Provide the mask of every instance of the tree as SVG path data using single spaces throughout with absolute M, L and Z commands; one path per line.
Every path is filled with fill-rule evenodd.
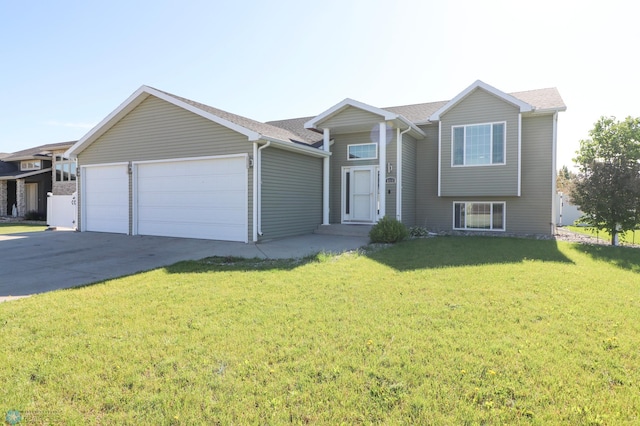
M 558 172 L 556 182 L 556 186 L 557 192 L 561 192 L 565 195 L 569 195 L 572 193 L 574 181 L 576 178 L 576 174 L 568 169 L 567 165 L 563 165 L 561 169 Z
M 617 234 L 637 229 L 640 224 L 640 118 L 628 118 L 621 122 L 612 117 L 601 117 L 589 134 L 591 138 L 580 141 L 580 148 L 574 161 L 578 166 L 580 173 L 575 181 L 571 197 L 573 204 L 578 205 L 584 214 L 581 220 L 592 227 L 610 232 L 612 245 L 617 244 Z

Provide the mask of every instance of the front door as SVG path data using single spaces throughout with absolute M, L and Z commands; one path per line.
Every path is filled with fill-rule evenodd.
M 38 211 L 38 183 L 25 183 L 25 194 L 26 208 L 26 212 Z
M 343 168 L 342 181 L 342 221 L 354 223 L 370 223 L 376 221 L 377 179 L 377 166 L 358 166 L 356 167 L 347 167 Z

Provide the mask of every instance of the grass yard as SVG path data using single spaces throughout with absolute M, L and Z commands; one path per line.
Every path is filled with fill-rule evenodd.
M 640 251 L 632 249 L 507 238 L 441 237 L 411 241 L 367 254 L 323 255 L 301 261 L 270 261 L 223 259 L 179 263 L 170 267 L 78 289 L 56 292 L 0 304 L 0 413 L 18 409 L 27 424 L 366 424 L 640 424 Z
M 0 235 L 13 234 L 18 233 L 37 232 L 46 230 L 47 227 L 45 225 L 35 224 L 11 223 L 0 223 Z
M 598 239 L 610 244 L 611 242 L 611 236 L 608 232 L 604 231 L 599 231 L 594 228 L 578 226 L 567 226 L 566 228 L 574 232 L 598 238 Z M 636 245 L 640 245 L 640 230 L 636 230 L 634 231 L 619 235 L 619 242 L 623 244 Z

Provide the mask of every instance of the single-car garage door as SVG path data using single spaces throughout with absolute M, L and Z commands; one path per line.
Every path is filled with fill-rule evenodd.
M 209 239 L 246 242 L 248 237 L 247 198 L 247 169 L 245 156 L 141 163 L 136 164 L 135 213 L 137 227 L 135 233 L 142 235 L 149 235 Z
M 90 231 L 120 233 L 129 234 L 129 177 L 127 164 L 119 164 L 117 165 L 95 166 L 83 167 L 81 176 L 83 188 L 82 209 L 83 215 L 81 219 L 84 223 L 83 230 Z

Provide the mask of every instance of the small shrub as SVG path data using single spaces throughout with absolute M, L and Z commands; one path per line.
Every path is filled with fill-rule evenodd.
M 37 221 L 44 221 L 45 219 L 44 215 L 43 215 L 38 212 L 34 210 L 32 210 L 27 212 L 24 216 L 25 221 L 26 220 Z
M 410 235 L 405 225 L 395 219 L 384 216 L 377 224 L 373 226 L 369 234 L 369 237 L 373 243 L 395 243 L 405 239 Z

